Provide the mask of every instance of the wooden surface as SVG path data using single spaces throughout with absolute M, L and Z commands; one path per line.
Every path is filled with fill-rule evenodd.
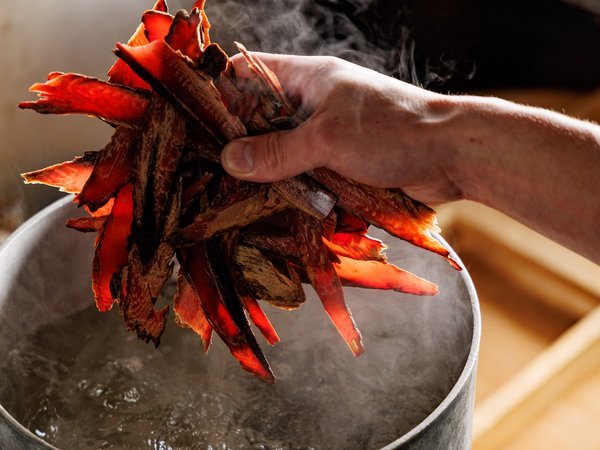
M 578 256 L 497 212 L 469 202 L 460 202 L 440 208 L 440 220 L 445 236 L 458 252 L 471 274 L 480 298 L 482 313 L 482 338 L 478 371 L 474 433 L 474 450 L 492 450 L 569 449 L 600 450 L 600 381 L 597 374 L 600 370 L 600 267 Z
M 596 368 L 580 378 L 577 383 L 565 391 L 551 403 L 547 407 L 545 411 L 526 425 L 511 441 L 504 444 L 502 448 L 506 450 L 546 450 L 550 449 L 571 450 L 600 450 L 600 371 L 597 364 Z
M 598 426 L 600 415 L 600 404 L 589 405 L 585 396 L 581 395 L 581 390 L 592 392 L 600 392 L 600 386 L 594 383 L 594 376 L 600 366 L 600 306 L 565 333 L 546 350 L 500 387 L 482 403 L 476 411 L 476 419 L 474 431 L 474 448 L 478 450 L 504 449 L 510 444 L 516 449 L 530 449 L 524 443 L 536 438 L 539 446 L 545 443 L 545 447 L 537 448 L 564 448 L 555 446 L 554 436 L 564 432 L 578 449 L 599 449 L 599 446 L 588 446 L 590 439 L 582 440 L 579 436 L 590 436 L 590 430 L 595 431 L 596 444 L 600 444 L 600 432 Z M 552 437 L 544 433 L 536 434 L 531 431 L 534 426 L 540 431 L 553 426 L 557 431 Z M 583 412 L 574 420 L 570 414 L 562 414 L 567 410 Z M 558 416 L 563 419 L 554 421 Z M 587 401 L 581 403 L 581 398 Z

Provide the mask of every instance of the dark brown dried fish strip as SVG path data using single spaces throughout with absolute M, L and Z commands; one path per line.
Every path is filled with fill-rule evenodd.
M 289 204 L 270 188 L 263 186 L 254 193 L 250 193 L 245 198 L 239 197 L 236 202 L 222 207 L 209 208 L 206 212 L 200 214 L 194 219 L 193 223 L 182 229 L 177 240 L 184 244 L 189 244 L 204 241 L 218 233 L 236 227 L 242 227 L 289 207 Z
M 284 274 L 262 253 L 257 248 L 244 245 L 238 245 L 235 256 L 235 263 L 236 267 L 243 279 L 243 284 L 249 293 L 255 298 L 266 301 L 274 306 L 288 310 L 297 309 L 305 302 L 305 296 L 300 281 Z

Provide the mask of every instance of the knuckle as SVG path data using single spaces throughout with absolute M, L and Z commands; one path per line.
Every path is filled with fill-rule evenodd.
M 343 62 L 343 60 L 337 57 L 331 56 L 324 56 L 323 67 L 326 69 L 330 71 L 334 71 L 338 69 L 339 69 Z
M 344 65 L 345 61 L 339 58 L 331 56 L 321 56 L 319 63 L 318 68 L 315 75 L 315 79 L 320 80 L 334 81 L 340 74 L 344 72 Z
M 282 170 L 285 166 L 286 159 L 285 157 L 285 153 L 281 147 L 281 134 L 277 132 L 267 134 L 265 145 L 263 149 L 263 153 L 260 164 L 260 170 L 267 176 L 274 174 Z
M 315 117 L 308 138 L 309 151 L 314 155 L 314 159 L 325 166 L 330 156 L 334 151 L 339 139 L 339 124 L 337 124 L 335 120 L 325 115 L 322 115 Z

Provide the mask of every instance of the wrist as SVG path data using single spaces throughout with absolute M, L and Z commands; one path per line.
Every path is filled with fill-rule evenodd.
M 491 187 L 490 183 L 498 173 L 502 153 L 508 149 L 503 143 L 507 136 L 513 136 L 516 131 L 510 118 L 515 116 L 514 107 L 512 103 L 497 98 L 460 95 L 448 95 L 436 100 L 433 108 L 444 112 L 437 144 L 440 154 L 440 160 L 444 162 L 444 172 L 460 194 L 461 198 L 478 202 L 488 205 Z
M 473 186 L 477 183 L 474 178 L 477 155 L 481 155 L 481 147 L 485 141 L 484 134 L 485 121 L 480 110 L 482 106 L 475 97 L 452 95 L 441 95 L 435 94 L 427 103 L 425 122 L 430 123 L 430 130 L 423 134 L 427 142 L 427 148 L 434 156 L 436 163 L 451 185 L 455 187 L 459 199 L 465 199 L 474 200 L 476 190 Z

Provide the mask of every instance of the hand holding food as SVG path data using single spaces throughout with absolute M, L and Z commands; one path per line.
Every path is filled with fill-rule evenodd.
M 308 117 L 298 128 L 236 140 L 225 147 L 223 154 L 224 167 L 233 176 L 254 181 L 275 181 L 320 167 L 326 167 L 346 177 L 368 185 L 389 188 L 399 188 L 412 197 L 428 204 L 435 204 L 459 199 L 462 195 L 445 172 L 450 140 L 443 122 L 451 110 L 450 97 L 434 93 L 337 58 L 262 54 L 255 54 L 274 71 L 289 95 L 300 101 L 302 114 Z M 251 76 L 241 55 L 231 58 L 238 77 Z M 252 169 L 242 166 L 252 154 Z

